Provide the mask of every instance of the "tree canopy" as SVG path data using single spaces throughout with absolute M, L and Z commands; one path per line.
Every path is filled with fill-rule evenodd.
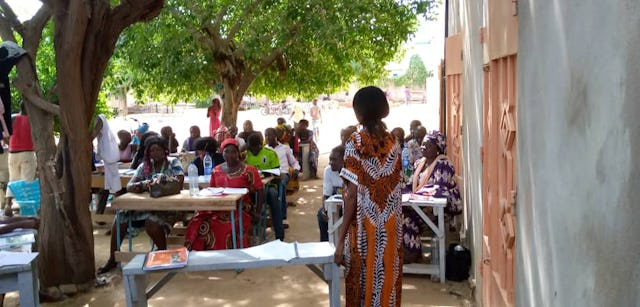
M 433 76 L 432 72 L 427 70 L 422 60 L 419 55 L 413 55 L 410 59 L 409 65 L 406 73 L 395 80 L 395 85 L 407 85 L 413 87 L 422 87 L 426 86 L 426 79 Z
M 151 22 L 137 25 L 126 30 L 120 38 L 113 65 L 122 65 L 129 70 L 127 80 L 138 97 L 173 102 L 209 97 L 218 89 L 224 100 L 223 123 L 235 124 L 238 105 L 246 92 L 278 98 L 290 95 L 306 98 L 341 89 L 352 81 L 371 82 L 382 76 L 385 64 L 395 55 L 401 46 L 416 30 L 418 13 L 433 18 L 435 0 L 426 1 L 366 0 L 356 1 L 324 0 L 287 1 L 283 0 L 232 0 L 210 1 L 168 0 L 160 16 Z

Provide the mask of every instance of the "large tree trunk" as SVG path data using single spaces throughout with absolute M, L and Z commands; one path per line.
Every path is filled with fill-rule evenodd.
M 25 49 L 31 54 L 18 63 L 18 79 L 16 83 L 25 99 L 30 120 L 41 183 L 41 216 L 39 248 L 40 281 L 45 288 L 65 284 L 90 285 L 95 278 L 95 266 L 92 223 L 89 210 L 91 165 L 91 145 L 90 126 L 105 69 L 114 49 L 119 34 L 132 23 L 153 18 L 158 15 L 164 4 L 164 0 L 144 0 L 132 2 L 125 1 L 111 10 L 109 1 L 53 0 L 46 3 L 32 21 L 38 18 L 48 18 L 53 14 L 56 31 L 54 41 L 57 71 L 59 108 L 42 99 L 42 93 L 38 85 L 34 61 L 44 23 L 30 23 L 25 25 L 23 34 Z M 61 138 L 57 148 L 53 136 L 53 115 L 59 115 L 61 127 Z M 4 38 L 12 35 L 1 22 L 0 29 Z
M 246 92 L 249 86 L 254 79 L 253 74 L 247 74 L 244 70 L 244 68 L 237 68 L 231 73 L 226 73 L 222 76 L 224 88 L 223 89 L 223 107 L 221 121 L 225 126 L 236 125 L 237 127 L 237 114 L 244 95 Z

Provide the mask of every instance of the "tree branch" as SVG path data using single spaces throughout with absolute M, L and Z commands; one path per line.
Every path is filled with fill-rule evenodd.
M 287 40 L 281 48 L 277 48 L 273 50 L 271 54 L 264 58 L 263 59 L 260 64 L 260 71 L 264 71 L 266 69 L 276 60 L 283 55 L 283 49 L 291 45 L 293 42 L 299 29 L 302 26 L 300 22 L 295 22 L 289 29 L 289 36 Z
M 24 27 L 23 25 L 18 19 L 12 8 L 6 3 L 7 2 L 3 0 L 1 1 L 0 2 L 0 7 L 2 10 L 2 19 L 3 19 L 17 32 L 22 36 L 24 35 Z
M 213 30 L 217 33 L 219 34 L 220 32 L 222 21 L 229 7 L 229 5 L 226 5 L 219 10 L 213 23 L 211 23 L 212 29 Z
M 25 28 L 30 29 L 28 28 L 41 29 L 37 32 L 42 34 L 42 29 L 45 27 L 51 16 L 51 10 L 49 6 L 43 2 L 42 6 L 40 8 L 33 17 L 29 20 L 24 22 Z
M 59 106 L 48 102 L 43 99 L 33 92 L 32 89 L 33 85 L 28 84 L 22 81 L 14 81 L 14 86 L 16 86 L 27 100 L 37 107 L 58 117 L 60 114 Z M 30 56 L 31 55 L 25 55 Z
M 125 28 L 134 23 L 140 21 L 148 21 L 158 16 L 164 5 L 164 0 L 123 0 L 119 5 L 112 9 L 111 16 L 110 14 L 111 27 L 107 29 L 110 34 L 118 37 Z
M 237 19 L 235 23 L 231 28 L 227 36 L 227 40 L 232 41 L 235 36 L 240 29 L 240 28 L 245 20 L 256 10 L 259 5 L 263 0 L 254 0 L 252 3 L 248 4 L 248 5 L 243 11 L 242 15 L 238 18 Z

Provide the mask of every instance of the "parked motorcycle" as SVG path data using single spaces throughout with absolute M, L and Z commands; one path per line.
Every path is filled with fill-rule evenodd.
M 279 103 L 275 104 L 267 103 L 261 107 L 260 112 L 263 115 L 285 115 L 291 113 L 291 109 L 288 104 L 284 103 Z

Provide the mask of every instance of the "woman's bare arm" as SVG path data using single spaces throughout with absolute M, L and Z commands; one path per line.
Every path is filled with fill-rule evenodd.
M 336 251 L 334 256 L 334 260 L 338 265 L 342 265 L 344 261 L 343 257 L 344 255 L 344 246 L 347 234 L 356 214 L 357 208 L 357 186 L 351 182 L 345 181 L 343 189 L 343 198 L 344 204 L 343 209 L 344 211 L 342 227 L 338 243 L 336 247 Z

